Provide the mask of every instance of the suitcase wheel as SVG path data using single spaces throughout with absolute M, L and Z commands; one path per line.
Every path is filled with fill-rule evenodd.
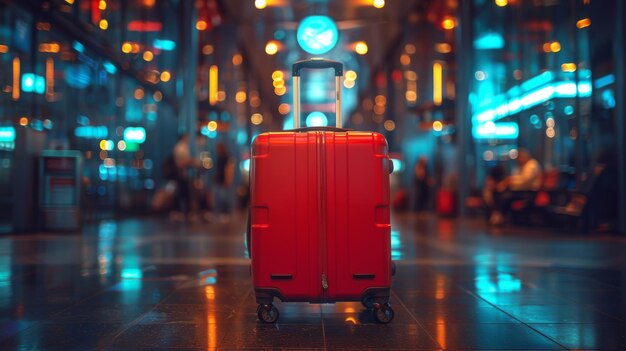
M 274 323 L 278 320 L 279 316 L 279 312 L 277 308 L 272 304 L 260 304 L 257 309 L 257 313 L 259 320 L 263 322 L 264 323 Z
M 382 324 L 386 324 L 392 321 L 394 317 L 394 312 L 389 303 L 382 304 L 376 303 L 373 310 L 374 317 L 377 322 Z
M 370 309 L 374 308 L 374 300 L 372 296 L 366 295 L 368 296 L 364 296 L 361 301 L 362 304 L 365 308 Z

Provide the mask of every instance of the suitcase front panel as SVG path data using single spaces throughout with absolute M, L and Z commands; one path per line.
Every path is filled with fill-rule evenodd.
M 364 292 L 370 288 L 389 288 L 391 283 L 391 260 L 389 210 L 389 164 L 386 141 L 379 133 L 350 132 L 346 133 L 326 133 L 326 159 L 327 167 L 326 205 L 327 221 L 326 225 L 328 258 L 328 299 L 333 301 L 360 300 Z
M 319 226 L 317 219 L 319 215 L 318 152 L 318 143 L 316 134 L 285 132 L 260 134 L 253 144 L 251 195 L 252 223 L 251 244 L 253 281 L 255 288 L 276 290 L 284 300 L 301 301 L 319 301 L 322 294 L 321 287 L 317 278 L 321 276 Z
M 389 164 L 386 141 L 380 134 L 361 132 L 286 132 L 259 135 L 253 144 L 252 167 L 252 231 L 251 248 L 254 285 L 256 289 L 274 289 L 283 300 L 321 302 L 360 300 L 366 290 L 372 288 L 389 288 L 391 281 L 391 261 L 389 211 Z

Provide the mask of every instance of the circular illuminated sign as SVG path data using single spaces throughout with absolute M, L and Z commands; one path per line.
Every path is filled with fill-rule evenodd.
M 303 19 L 300 23 L 297 30 L 297 41 L 303 50 L 311 54 L 323 54 L 334 48 L 338 40 L 338 32 L 336 24 L 330 17 L 324 16 L 310 16 Z

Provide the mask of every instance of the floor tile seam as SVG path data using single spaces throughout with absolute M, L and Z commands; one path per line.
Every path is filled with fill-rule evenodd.
M 105 343 L 104 348 L 106 349 L 115 344 L 115 343 L 120 336 L 131 328 L 136 325 L 150 313 L 162 304 L 168 298 L 176 291 L 176 289 L 171 291 L 168 295 L 156 304 L 146 311 L 142 313 L 136 318 L 130 322 L 125 324 L 113 335 L 108 343 Z
M 327 345 L 325 329 L 325 325 L 324 320 L 325 320 L 324 316 L 324 312 L 321 304 L 319 304 L 319 310 L 321 318 L 322 335 L 323 345 L 323 350 L 327 350 Z
M 439 347 L 439 349 L 443 350 L 444 348 L 436 339 L 424 326 L 416 317 L 407 307 L 402 300 L 395 292 L 396 291 L 391 290 L 391 293 L 402 307 L 403 307 L 420 328 L 430 339 L 433 342 Z
M 464 287 L 464 286 L 458 283 L 446 275 L 440 272 L 437 272 L 441 275 L 447 280 L 451 281 L 455 285 L 465 291 L 469 294 L 483 301 L 492 306 L 503 313 L 514 319 L 518 321 L 523 325 L 549 340 L 564 350 L 568 350 L 568 348 L 563 345 L 559 342 L 540 331 L 513 315 L 502 309 L 498 306 L 485 299 L 481 296 Z

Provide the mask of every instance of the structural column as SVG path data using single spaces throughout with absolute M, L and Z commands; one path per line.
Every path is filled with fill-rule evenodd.
M 459 14 L 460 24 L 456 32 L 458 72 L 458 80 L 456 86 L 456 105 L 455 112 L 457 129 L 458 163 L 458 212 L 461 216 L 466 214 L 465 199 L 469 196 L 470 190 L 470 179 L 476 178 L 470 175 L 473 170 L 473 166 L 467 162 L 473 160 L 473 151 L 471 147 L 471 118 L 469 102 L 469 90 L 471 73 L 473 69 L 474 59 L 472 44 L 473 21 L 472 14 L 473 0 L 459 1 Z
M 195 28 L 197 18 L 197 14 L 194 1 L 182 1 L 180 4 L 181 7 L 179 24 L 181 24 L 180 37 L 181 48 L 179 51 L 181 54 L 178 72 L 180 72 L 177 84 L 177 94 L 179 96 L 177 109 L 179 113 L 179 129 L 182 129 L 189 133 L 190 150 L 195 156 L 195 138 L 194 134 L 196 130 L 197 118 L 197 96 L 196 89 L 198 58 L 198 32 Z M 182 84 L 182 96 L 180 96 L 181 89 L 179 88 Z
M 624 22 L 626 18 L 626 6 L 623 0 L 616 0 L 617 7 L 616 24 L 616 37 L 614 41 L 616 88 L 616 106 L 615 110 L 616 126 L 616 135 L 618 155 L 619 178 L 618 191 L 619 204 L 618 215 L 618 230 L 622 233 L 626 233 L 626 120 L 626 90 L 626 53 L 625 55 L 626 46 L 623 40 L 626 40 L 626 26 Z

